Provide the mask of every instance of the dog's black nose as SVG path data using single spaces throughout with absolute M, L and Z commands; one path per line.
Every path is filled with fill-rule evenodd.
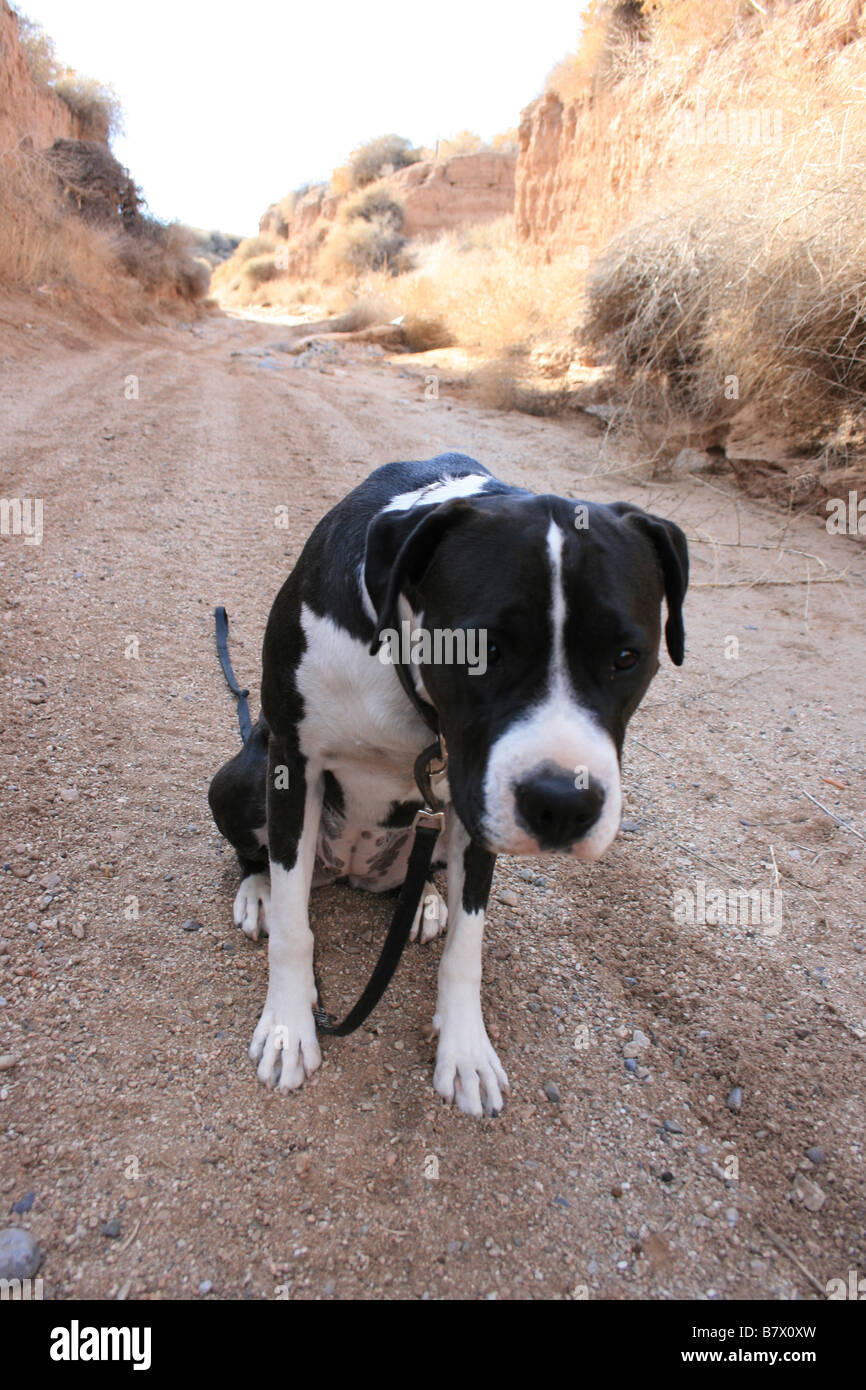
M 514 793 L 518 817 L 544 850 L 562 849 L 583 837 L 597 821 L 604 803 L 604 791 L 600 783 L 591 778 L 586 788 L 576 788 L 573 777 L 552 773 L 541 773 L 528 778 L 518 784 Z

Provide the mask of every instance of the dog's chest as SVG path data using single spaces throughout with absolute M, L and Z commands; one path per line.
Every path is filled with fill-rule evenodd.
M 356 639 L 329 618 L 317 615 L 305 607 L 302 612 L 302 622 L 307 644 L 296 674 L 296 683 L 304 702 L 304 712 L 299 728 L 300 749 L 311 762 L 326 767 L 356 768 L 363 777 L 369 769 L 379 770 L 382 779 L 411 777 L 414 758 L 430 739 L 429 729 L 408 701 L 393 666 L 371 656 L 364 642 Z
M 359 886 L 384 890 L 402 883 L 411 840 L 412 803 L 421 805 L 413 774 L 415 757 L 431 740 L 430 732 L 407 700 L 393 667 L 371 657 L 366 646 L 329 620 L 304 609 L 302 619 L 307 645 L 295 679 L 304 701 L 304 714 L 299 727 L 300 747 L 311 766 L 329 773 L 330 798 L 323 809 L 317 847 L 317 881 L 346 876 Z

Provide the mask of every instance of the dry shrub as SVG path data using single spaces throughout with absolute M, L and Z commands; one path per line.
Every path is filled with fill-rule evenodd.
M 101 293 L 106 289 L 106 264 L 111 262 L 113 245 L 110 233 L 90 227 L 68 213 L 62 203 L 56 178 L 46 159 L 30 147 L 23 147 L 0 154 L 0 284 L 15 288 L 26 289 L 61 280 Z
M 243 273 L 254 286 L 258 286 L 274 279 L 279 273 L 274 254 L 266 254 L 248 257 L 243 264 Z
M 726 39 L 699 56 L 699 81 L 674 106 L 664 128 L 645 136 L 661 151 L 652 207 L 616 234 L 590 273 L 585 338 L 597 360 L 610 361 L 628 398 L 629 416 L 649 438 L 700 426 L 706 439 L 724 438 L 732 417 L 751 418 L 756 432 L 776 441 L 780 455 L 835 454 L 841 440 L 858 443 L 866 423 L 866 307 L 866 117 L 861 94 L 866 71 L 866 43 L 860 6 L 813 0 L 749 30 L 739 7 L 728 5 Z M 671 2 L 658 7 L 654 60 L 670 74 L 694 62 L 697 37 L 687 5 Z
M 123 130 L 123 112 L 119 98 L 113 88 L 95 80 L 72 73 L 57 79 L 53 84 L 54 90 L 78 119 L 82 138 L 108 143 Z
M 518 151 L 518 129 L 514 127 L 493 136 L 490 142 L 490 147 L 494 152 L 512 154 L 516 155 Z
M 404 211 L 402 205 L 390 192 L 384 183 L 369 184 L 347 197 L 341 206 L 338 220 L 330 230 L 318 256 L 318 270 L 324 281 L 332 281 L 341 277 L 356 276 L 368 271 L 384 271 L 389 274 L 399 273 L 406 265 L 404 254 L 406 239 L 403 235 Z
M 63 70 L 57 59 L 54 42 L 41 25 L 25 15 L 16 12 L 18 28 L 18 38 L 26 57 L 32 78 L 38 84 L 48 84 L 60 76 Z
M 735 199 L 714 183 L 698 204 L 639 223 L 618 236 L 590 274 L 586 336 L 598 355 L 611 362 L 628 392 L 634 417 L 646 426 L 674 414 L 717 428 L 749 405 L 766 431 L 802 450 L 817 450 L 842 429 L 863 427 L 866 404 L 866 220 L 866 143 L 842 187 L 836 171 L 810 169 L 797 186 L 767 170 L 747 186 L 739 179 Z
M 393 311 L 390 317 L 403 316 L 404 331 L 416 351 L 458 343 L 479 358 L 497 359 L 528 352 L 535 336 L 554 320 L 570 332 L 578 319 L 582 278 L 569 260 L 540 266 L 515 245 L 512 217 L 505 218 L 441 234 L 436 240 L 417 249 L 415 269 L 392 280 L 371 274 L 361 281 L 360 294 L 376 294 L 387 299 Z
M 197 228 L 188 228 L 193 238 L 192 251 L 196 257 L 205 261 L 211 269 L 232 257 L 241 241 L 240 237 L 217 230 Z
M 394 134 L 388 134 L 376 138 L 357 147 L 350 156 L 348 164 L 350 187 L 361 188 L 378 179 L 389 169 L 399 169 L 417 161 L 420 152 L 413 149 L 409 140 Z
M 609 44 L 610 36 L 611 7 L 603 0 L 591 0 L 580 16 L 581 31 L 577 50 L 559 62 L 548 76 L 545 89 L 566 102 L 586 96 L 595 86 L 602 53 Z
M 247 238 L 241 241 L 233 254 L 233 261 L 240 265 L 249 259 L 274 252 L 276 248 L 275 240 L 271 237 L 266 235 L 259 235 Z
M 25 143 L 17 149 L 0 155 L 0 284 L 20 289 L 68 287 L 117 316 L 145 317 L 147 313 L 147 295 L 189 301 L 200 298 L 207 289 L 207 269 L 192 257 L 193 234 L 175 225 L 166 226 L 138 214 L 126 223 L 118 206 L 112 217 L 80 217 L 69 201 L 67 184 L 59 178 L 50 151 L 42 155 Z M 84 201 L 91 213 L 98 202 Z
M 485 148 L 481 139 L 476 133 L 468 130 L 462 130 L 452 137 L 441 139 L 438 143 L 437 155 L 440 162 L 457 156 L 478 153 Z
M 377 222 L 390 229 L 398 232 L 402 230 L 405 219 L 404 207 L 389 189 L 386 183 L 380 182 L 365 187 L 346 199 L 340 210 L 340 217 L 346 224 L 359 218 L 370 223 Z
M 57 139 L 44 156 L 59 180 L 69 204 L 84 221 L 105 225 L 115 225 L 119 219 L 126 225 L 133 223 L 139 215 L 141 201 L 137 188 L 128 172 L 112 154 L 107 145 L 99 141 L 64 139 Z
M 357 275 L 368 270 L 382 270 L 388 273 L 398 273 L 406 238 L 385 224 L 358 219 L 349 223 L 337 223 L 329 234 L 318 258 L 318 271 L 326 282 L 348 275 Z
M 333 170 L 330 181 L 330 192 L 336 196 L 342 197 L 350 192 L 353 186 L 352 177 L 352 171 L 348 165 L 343 165 Z
M 140 218 L 134 226 L 123 230 L 115 240 L 118 259 L 125 272 L 136 280 L 148 295 L 191 303 L 201 299 L 208 292 L 209 270 L 194 254 L 195 236 L 191 230 L 176 223 L 164 224 L 149 218 Z

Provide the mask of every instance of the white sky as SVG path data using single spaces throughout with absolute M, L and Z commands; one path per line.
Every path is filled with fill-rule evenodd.
M 141 186 L 155 216 L 249 235 L 268 204 L 302 183 L 325 179 L 359 142 L 393 130 L 424 146 L 467 128 L 486 138 L 518 124 L 520 109 L 541 92 L 547 72 L 577 44 L 581 0 L 541 0 L 529 5 L 511 0 L 354 0 L 255 0 L 251 2 L 216 0 L 20 0 L 18 7 L 53 37 L 59 61 L 115 87 L 126 112 L 126 136 L 115 141 L 115 152 Z

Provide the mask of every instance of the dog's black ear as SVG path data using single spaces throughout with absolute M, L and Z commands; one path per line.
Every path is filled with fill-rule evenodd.
M 473 507 L 464 499 L 453 499 L 428 509 L 419 521 L 417 514 L 409 510 L 382 512 L 370 523 L 367 533 L 364 575 L 366 588 L 377 613 L 376 627 L 370 650 L 375 655 L 381 644 L 383 630 L 398 628 L 398 601 L 402 591 L 421 582 L 445 533 L 472 515 Z
M 665 628 L 665 640 L 671 660 L 678 666 L 684 664 L 685 640 L 682 607 L 688 585 L 689 563 L 687 538 L 681 528 L 674 522 L 646 512 L 630 503 L 616 503 L 611 506 L 626 522 L 637 527 L 653 544 L 661 568 L 668 613 Z

